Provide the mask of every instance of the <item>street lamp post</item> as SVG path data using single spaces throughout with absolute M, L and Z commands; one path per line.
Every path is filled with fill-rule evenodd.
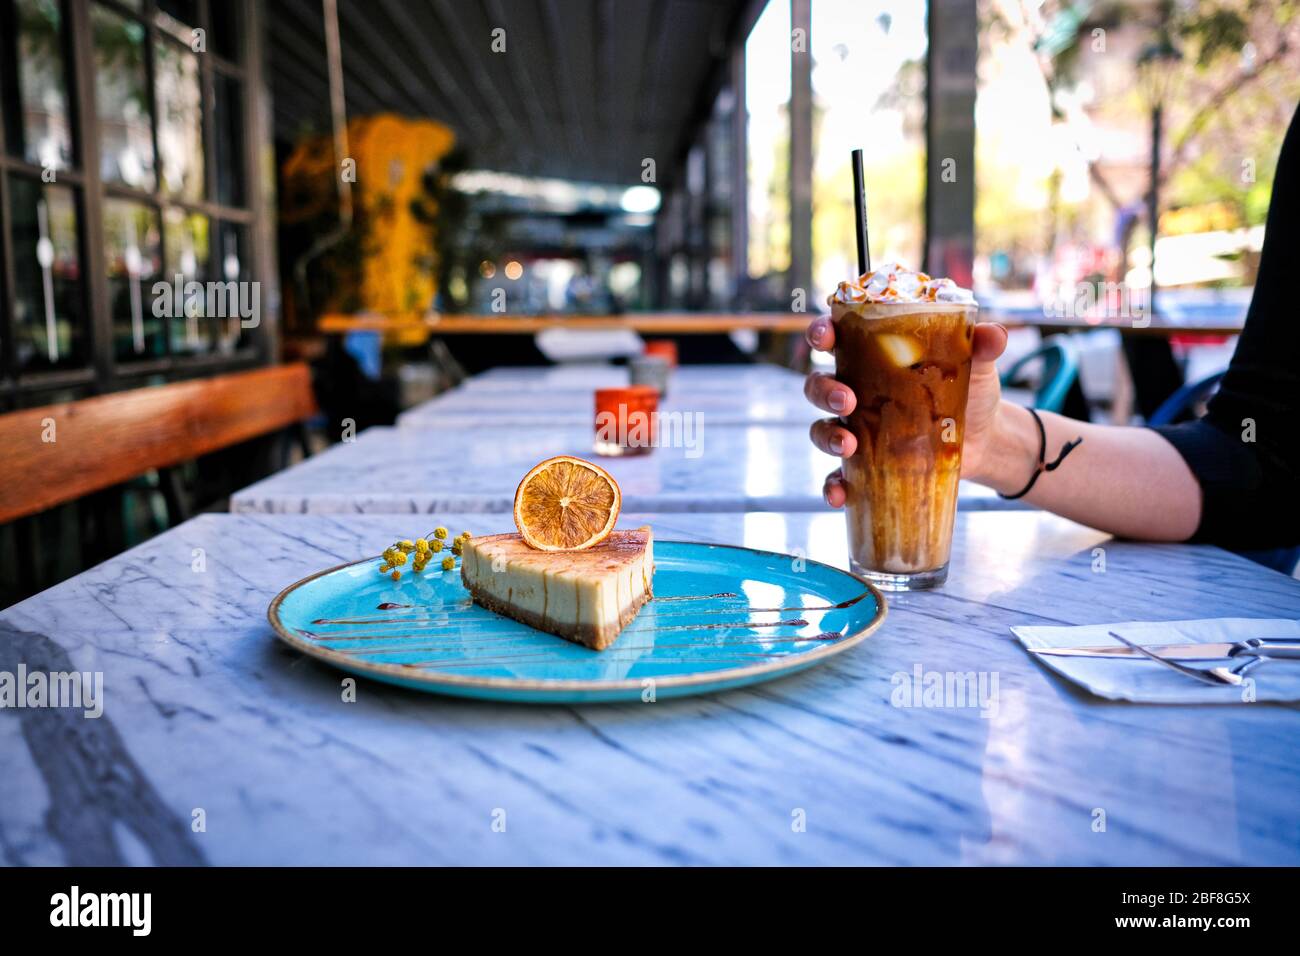
M 1151 146 L 1147 211 L 1150 251 L 1150 282 L 1149 315 L 1155 316 L 1157 287 L 1155 275 L 1159 206 L 1159 189 L 1164 113 L 1164 107 L 1174 75 L 1182 56 L 1164 30 L 1157 41 L 1144 48 L 1138 59 L 1139 82 L 1151 114 Z
M 1156 317 L 1156 245 L 1158 228 L 1161 143 L 1163 132 L 1164 108 L 1181 55 L 1170 40 L 1167 27 L 1169 3 L 1165 1 L 1162 25 L 1156 41 L 1143 50 L 1137 61 L 1140 88 L 1150 110 L 1152 131 L 1149 192 L 1147 198 L 1147 214 L 1150 236 L 1150 295 L 1148 307 L 1148 322 Z M 1124 336 L 1124 349 L 1133 381 L 1137 408 L 1147 419 L 1171 393 L 1183 384 L 1183 374 L 1174 357 L 1169 341 L 1161 336 Z
M 1154 316 L 1156 307 L 1157 283 L 1155 271 L 1159 207 L 1159 182 L 1163 124 L 1163 104 L 1158 102 L 1151 106 L 1151 149 L 1149 175 L 1150 179 L 1147 200 L 1147 216 L 1149 228 L 1150 273 L 1149 308 L 1150 314 Z

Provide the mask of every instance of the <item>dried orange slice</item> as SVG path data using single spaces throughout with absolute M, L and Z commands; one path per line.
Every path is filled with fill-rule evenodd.
M 558 456 L 546 460 L 532 468 L 522 479 L 515 494 L 513 514 L 516 526 L 525 542 L 533 548 L 546 551 L 566 551 L 590 548 L 604 540 L 614 528 L 621 508 L 621 491 L 616 481 L 603 469 L 585 460 L 569 456 Z

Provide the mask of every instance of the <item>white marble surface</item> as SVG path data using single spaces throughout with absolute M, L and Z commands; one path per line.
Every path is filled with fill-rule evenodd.
M 582 388 L 549 388 L 521 385 L 517 389 L 497 390 L 458 388 L 415 406 L 398 416 L 397 424 L 403 427 L 473 426 L 520 427 L 566 425 L 591 427 L 594 423 L 594 393 L 597 386 Z M 805 431 L 812 422 L 827 415 L 813 406 L 803 394 L 802 378 L 775 384 L 752 384 L 736 377 L 729 388 L 686 388 L 674 382 L 659 405 L 660 414 L 701 415 L 705 422 L 713 426 L 790 425 Z
M 521 427 L 561 425 L 587 427 L 594 421 L 594 389 L 628 385 L 628 367 L 597 364 L 578 364 L 549 367 L 500 367 L 472 377 L 456 389 L 413 407 L 398 417 L 400 427 L 479 426 Z M 803 394 L 803 376 L 780 366 L 761 365 L 696 365 L 679 367 L 673 371 L 668 394 L 661 403 L 661 412 L 704 415 L 707 422 L 714 425 L 784 424 L 805 428 L 823 414 L 809 404 Z
M 1300 864 L 1300 709 L 1270 704 L 1135 706 L 1089 698 L 1028 658 L 1008 626 L 1218 616 L 1300 617 L 1300 583 L 1211 548 L 1130 544 L 1038 512 L 965 514 L 959 522 L 952 579 L 943 591 L 895 598 L 883 628 L 862 646 L 802 675 L 717 696 L 654 703 L 580 707 L 495 705 L 421 694 L 361 680 L 354 703 L 342 701 L 341 673 L 299 656 L 272 638 L 265 607 L 282 587 L 324 567 L 353 560 L 416 528 L 405 516 L 204 515 L 0 614 L 0 667 L 102 671 L 106 709 L 97 721 L 55 709 L 0 710 L 0 859 L 7 863 L 420 864 Z M 839 515 L 748 514 L 651 516 L 658 536 L 749 544 L 844 563 L 844 528 Z M 982 672 L 999 677 L 996 707 L 899 707 L 893 675 L 913 672 Z M 506 515 L 447 519 L 476 533 L 503 530 Z
M 589 391 L 599 388 L 624 386 L 628 384 L 628 367 L 599 363 L 575 363 L 545 367 L 525 367 L 501 366 L 471 377 L 458 387 L 463 390 L 481 392 L 494 391 L 517 392 L 521 390 L 570 390 Z M 787 368 L 769 364 L 693 365 L 680 366 L 673 373 L 669 391 L 688 393 L 704 391 L 730 391 L 736 388 L 802 389 L 803 376 Z
M 655 512 L 708 511 L 825 511 L 822 493 L 824 478 L 839 462 L 812 447 L 805 429 L 754 426 L 746 428 L 710 425 L 708 418 L 689 447 L 658 447 L 650 455 L 599 459 L 592 452 L 594 429 L 553 427 L 501 430 L 490 428 L 369 428 L 353 442 L 338 444 L 304 462 L 243 489 L 231 498 L 231 511 L 277 513 L 351 513 L 503 512 L 511 510 L 516 487 L 528 469 L 549 456 L 568 454 L 596 460 L 620 482 L 625 510 Z M 969 509 L 1024 508 L 1020 502 L 1007 502 L 981 486 L 963 482 L 959 506 Z

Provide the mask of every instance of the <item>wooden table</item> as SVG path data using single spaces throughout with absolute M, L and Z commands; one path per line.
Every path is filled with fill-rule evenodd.
M 1047 334 L 1091 331 L 1101 329 L 1113 329 L 1126 335 L 1171 338 L 1177 336 L 1227 336 L 1240 334 L 1244 326 L 1244 316 L 1233 318 L 1191 318 L 1175 320 L 1157 317 L 1138 325 L 1131 319 L 1099 319 L 1095 320 L 1016 313 L 1004 314 L 990 313 L 980 317 L 985 321 L 996 321 L 1009 328 L 1035 328 Z
M 1300 583 L 1210 547 L 1129 544 L 1040 512 L 964 514 L 958 521 L 951 579 L 939 592 L 896 597 L 881 630 L 863 645 L 803 674 L 717 696 L 605 706 L 510 706 L 436 697 L 360 680 L 354 702 L 344 702 L 338 671 L 299 656 L 272 637 L 264 612 L 280 588 L 325 567 L 356 559 L 419 529 L 410 516 L 203 515 L 0 614 L 0 669 L 102 672 L 104 711 L 97 720 L 68 709 L 30 708 L 0 713 L 0 835 L 10 864 L 837 864 L 1300 865 L 1300 709 L 1279 705 L 1143 706 L 1101 702 L 1055 677 L 1012 640 L 1009 625 L 1225 616 L 1300 617 Z M 714 541 L 793 551 L 843 566 L 844 520 L 835 514 L 649 515 L 659 537 Z M 898 707 L 891 700 L 898 681 L 922 672 L 997 674 L 999 690 L 994 707 Z M 459 517 L 447 523 L 479 533 L 505 530 L 508 515 Z M 1093 573 L 1095 547 L 1106 548 L 1107 572 Z M 1094 830 L 1097 809 L 1105 811 L 1105 832 Z M 201 808 L 205 832 L 190 826 Z
M 722 334 L 745 330 L 802 334 L 812 317 L 811 313 L 646 313 L 630 312 L 625 314 L 592 316 L 565 314 L 532 315 L 482 314 L 443 315 L 434 313 L 402 316 L 354 315 L 331 314 L 320 317 L 317 328 L 323 333 L 343 333 L 355 331 L 377 331 L 401 334 L 419 330 L 438 335 L 481 334 L 530 334 L 553 329 L 584 331 L 632 331 L 643 335 Z
M 715 334 L 746 330 L 802 334 L 813 317 L 828 310 L 820 308 L 806 313 L 627 313 L 622 315 L 590 316 L 560 314 L 531 316 L 494 314 L 430 315 L 395 317 L 356 315 L 324 315 L 317 325 L 325 334 L 364 331 L 407 333 L 417 330 L 439 335 L 486 334 L 530 334 L 553 329 L 584 331 L 632 331 L 644 335 Z M 1244 324 L 1244 315 L 1229 317 L 1156 318 L 1138 326 L 1132 319 L 1055 317 L 1023 310 L 1005 312 L 990 310 L 981 314 L 981 321 L 996 321 L 1013 328 L 1030 327 L 1050 332 L 1081 331 L 1111 327 L 1127 334 L 1169 336 L 1186 334 L 1207 335 L 1238 335 Z

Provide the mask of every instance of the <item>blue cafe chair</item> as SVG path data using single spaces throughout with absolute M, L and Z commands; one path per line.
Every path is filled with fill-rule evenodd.
M 1217 389 L 1225 373 L 1220 371 L 1183 386 L 1176 391 L 1157 408 L 1148 421 L 1148 425 L 1168 425 L 1181 420 L 1211 397 Z M 1264 550 L 1236 551 L 1242 556 L 1258 564 L 1289 575 L 1293 574 L 1300 559 L 1300 547 L 1284 547 Z
M 1002 373 L 1001 382 L 1004 387 L 1011 387 L 1022 372 L 1034 362 L 1042 362 L 1042 372 L 1033 402 L 1034 408 L 1060 413 L 1071 388 L 1077 379 L 1079 366 L 1077 353 L 1072 342 L 1065 335 L 1055 335 L 1046 339 L 1039 348 L 1018 360 Z
M 1166 399 L 1152 414 L 1148 421 L 1148 425 L 1162 425 L 1171 424 L 1181 419 L 1193 409 L 1208 400 L 1216 390 L 1225 372 L 1219 371 L 1197 381 L 1183 385 Z

